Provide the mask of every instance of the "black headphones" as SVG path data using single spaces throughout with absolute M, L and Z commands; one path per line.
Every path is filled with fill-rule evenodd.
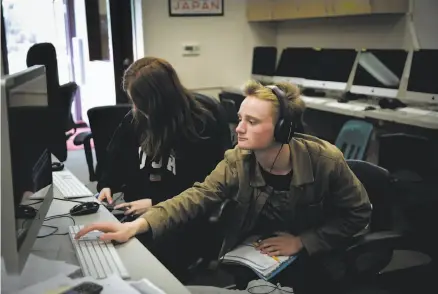
M 278 142 L 284 144 L 288 144 L 292 138 L 294 134 L 295 128 L 293 121 L 291 118 L 286 106 L 286 94 L 280 89 L 274 85 L 273 84 L 265 87 L 271 89 L 273 93 L 277 98 L 279 102 L 279 115 L 278 120 L 275 126 L 274 133 L 274 139 Z

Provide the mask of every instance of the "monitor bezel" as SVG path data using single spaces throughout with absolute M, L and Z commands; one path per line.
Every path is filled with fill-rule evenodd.
M 417 103 L 422 104 L 438 104 L 438 93 L 433 93 L 421 92 L 413 91 L 409 89 L 409 79 L 411 74 L 412 64 L 414 61 L 414 56 L 416 52 L 421 51 L 421 49 L 419 50 L 413 50 L 412 52 L 412 56 L 410 56 L 409 70 L 407 74 L 408 79 L 407 80 L 403 97 L 400 97 L 407 102 Z
M 17 236 L 18 230 L 15 214 L 15 203 L 14 198 L 12 173 L 11 150 L 9 133 L 8 108 L 10 104 L 9 92 L 11 88 L 24 83 L 41 75 L 46 74 L 44 66 L 36 65 L 15 74 L 2 77 L 1 86 L 1 125 L 2 129 L 1 140 L 1 164 L 2 168 L 1 187 L 1 235 L 10 237 L 1 237 L 2 257 L 7 275 L 13 276 L 21 273 L 26 263 L 28 257 L 49 209 L 53 198 L 53 183 L 48 186 L 46 195 L 38 208 L 37 214 L 29 227 L 23 242 L 19 249 L 17 247 L 17 237 L 13 238 L 9 236 Z M 51 160 L 51 155 L 49 152 L 49 160 Z

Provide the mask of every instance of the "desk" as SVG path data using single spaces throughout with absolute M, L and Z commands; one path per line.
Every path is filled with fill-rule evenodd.
M 303 96 L 302 98 L 308 108 L 351 116 L 361 118 L 369 118 L 414 126 L 434 130 L 438 130 L 438 112 L 422 109 L 410 107 L 401 108 L 394 110 L 386 109 L 382 109 L 377 105 L 373 105 L 365 102 L 355 101 L 351 101 L 347 103 L 340 103 L 333 99 L 329 98 L 309 97 Z M 364 109 L 369 106 L 373 106 L 377 109 L 365 111 Z
M 364 119 L 368 118 L 380 120 L 413 126 L 419 127 L 432 130 L 438 130 L 438 112 L 417 108 L 409 107 L 401 108 L 394 110 L 386 109 L 382 109 L 377 105 L 370 104 L 365 101 L 351 101 L 347 103 L 339 103 L 335 99 L 328 97 L 314 97 L 300 96 L 306 104 L 307 108 L 360 118 Z M 222 93 L 228 93 L 242 95 L 242 90 L 238 88 L 224 88 Z M 375 110 L 364 110 L 367 106 L 372 106 L 376 108 Z
M 116 249 L 132 279 L 134 281 L 146 278 L 161 289 L 166 293 L 185 294 L 191 293 L 135 238 L 124 244 L 116 246 Z M 79 265 L 73 246 L 68 235 L 62 236 L 57 235 L 36 240 L 32 252 L 37 255 L 51 259 L 62 260 L 72 264 Z M 105 207 L 101 205 L 98 212 L 90 215 L 73 217 L 77 225 L 86 225 L 94 222 L 107 221 L 118 221 Z M 77 203 L 64 201 L 53 199 L 51 206 L 46 217 L 67 213 Z M 54 225 L 59 228 L 58 233 L 62 233 L 67 232 L 69 225 L 72 225 L 72 221 L 68 218 L 59 218 L 44 223 Z M 59 191 L 54 186 L 54 197 L 63 198 Z M 79 201 L 93 201 L 93 197 L 77 199 Z

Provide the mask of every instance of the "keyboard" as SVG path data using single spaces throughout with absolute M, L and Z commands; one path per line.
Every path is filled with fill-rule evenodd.
M 91 197 L 94 195 L 80 180 L 69 171 L 66 170 L 64 171 L 53 172 L 53 182 L 56 187 L 61 193 L 65 198 L 72 198 Z
M 92 241 L 87 241 L 75 240 L 74 238 L 76 234 L 84 226 L 79 225 L 77 226 L 69 226 L 69 235 L 79 261 L 80 266 L 85 277 L 86 276 L 91 276 L 96 279 L 103 279 L 114 274 L 119 276 L 123 279 L 129 279 L 130 277 L 128 272 L 122 262 L 114 246 L 111 242 L 107 242 L 98 240 Z

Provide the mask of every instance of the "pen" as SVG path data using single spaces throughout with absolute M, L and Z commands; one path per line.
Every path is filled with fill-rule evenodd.
M 271 256 L 272 258 L 278 262 L 280 262 L 279 258 L 276 256 Z

